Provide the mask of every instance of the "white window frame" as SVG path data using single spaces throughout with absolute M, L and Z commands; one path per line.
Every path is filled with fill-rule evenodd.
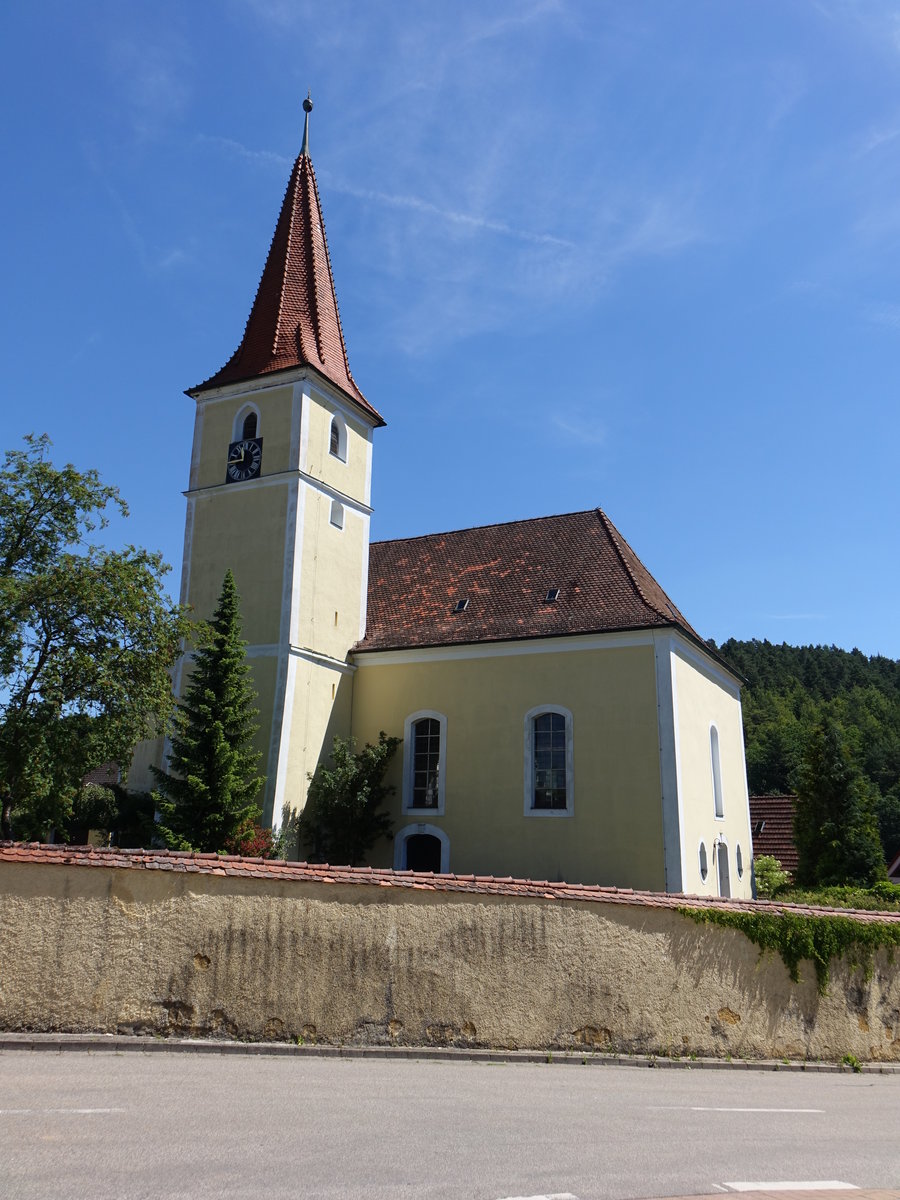
M 348 456 L 348 434 L 346 422 L 340 414 L 333 412 L 328 430 L 328 451 L 330 456 L 346 464 Z M 336 453 L 331 450 L 331 434 L 332 428 L 336 428 L 338 432 L 338 449 Z
M 527 711 L 524 718 L 524 813 L 526 817 L 551 818 L 570 818 L 574 812 L 574 751 L 573 718 L 571 711 L 562 706 L 553 704 L 540 704 Z M 546 713 L 555 713 L 565 717 L 566 754 L 566 809 L 535 808 L 533 803 L 534 797 L 534 718 Z
M 720 743 L 719 732 L 716 724 L 712 721 L 709 728 L 709 738 L 714 807 L 714 815 L 716 820 L 724 820 L 724 797 L 722 783 Z
M 433 710 L 420 710 L 407 716 L 404 723 L 404 750 L 402 808 L 402 812 L 435 815 L 444 815 L 445 809 L 447 726 L 446 715 Z M 438 807 L 413 807 L 414 783 L 414 743 L 413 732 L 414 726 L 418 721 L 431 718 L 439 722 L 438 793 Z
M 243 425 L 246 418 L 251 414 L 255 414 L 256 418 L 256 432 L 255 437 L 259 439 L 262 435 L 261 426 L 261 415 L 258 407 L 255 403 L 249 402 L 245 402 L 238 410 L 234 418 L 231 442 L 243 440 Z
M 394 870 L 406 870 L 404 862 L 406 854 L 406 842 L 410 837 L 422 834 L 434 836 L 438 839 L 441 845 L 441 858 L 440 873 L 445 874 L 449 873 L 450 842 L 447 834 L 440 828 L 428 823 L 414 823 L 406 826 L 394 834 Z

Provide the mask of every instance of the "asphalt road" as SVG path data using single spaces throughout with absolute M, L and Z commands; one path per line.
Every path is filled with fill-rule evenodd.
M 118 1200 L 286 1197 L 475 1200 L 559 1194 L 590 1200 L 714 1193 L 732 1182 L 839 1181 L 863 1187 L 897 1187 L 900 1182 L 900 1075 L 798 1074 L 740 1070 L 658 1070 L 630 1067 L 221 1056 L 208 1054 L 0 1052 L 0 1197 L 18 1200 Z

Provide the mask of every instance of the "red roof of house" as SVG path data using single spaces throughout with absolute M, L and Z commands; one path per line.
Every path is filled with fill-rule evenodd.
M 187 391 L 192 397 L 212 387 L 247 380 L 298 366 L 311 366 L 383 426 L 383 419 L 362 394 L 351 374 L 339 313 L 315 172 L 305 144 L 293 167 L 261 280 L 240 345 L 225 366 L 203 383 Z
M 771 855 L 781 863 L 782 867 L 793 875 L 797 868 L 798 857 L 793 832 L 793 814 L 796 797 L 792 795 L 767 795 L 763 796 L 750 796 L 749 803 L 754 856 Z
M 617 887 L 487 876 L 443 874 L 357 867 L 320 865 L 215 854 L 156 850 L 137 850 L 0 842 L 0 864 L 37 864 L 91 868 L 136 869 L 201 874 L 276 881 L 291 884 L 316 883 L 330 885 L 371 886 L 410 892 L 460 893 L 541 899 L 558 902 L 571 901 L 676 909 L 681 907 L 776 912 L 784 911 L 815 915 L 834 913 L 825 907 L 743 899 L 658 893 Z M 842 909 L 840 913 L 868 923 L 900 923 L 900 913 Z
M 366 651 L 677 626 L 702 645 L 699 637 L 600 508 L 585 511 L 371 544 L 370 548 L 367 629 L 356 651 Z M 454 612 L 456 604 L 468 599 L 464 611 Z M 550 589 L 559 589 L 558 599 L 547 599 Z

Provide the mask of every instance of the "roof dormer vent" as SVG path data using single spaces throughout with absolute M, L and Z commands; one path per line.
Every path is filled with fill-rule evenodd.
M 464 598 L 457 601 L 454 606 L 453 611 L 455 613 L 460 613 L 466 611 L 469 603 L 469 598 Z
M 545 602 L 550 603 L 557 601 L 560 594 L 560 587 L 550 587 L 546 593 Z

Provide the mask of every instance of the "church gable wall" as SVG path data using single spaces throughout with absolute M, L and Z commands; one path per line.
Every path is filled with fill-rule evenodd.
M 752 854 L 740 696 L 737 684 L 719 679 L 721 673 L 706 665 L 700 656 L 685 647 L 675 647 L 672 656 L 678 743 L 678 762 L 682 823 L 683 875 L 682 890 L 691 894 L 718 895 L 719 887 L 717 854 L 727 852 L 731 896 L 751 896 L 751 870 Z M 706 850 L 707 876 L 701 876 L 700 842 Z M 743 870 L 742 878 L 737 869 L 737 848 L 740 846 Z M 716 742 L 719 780 L 715 780 L 713 764 Z M 718 788 L 720 816 L 716 816 Z

